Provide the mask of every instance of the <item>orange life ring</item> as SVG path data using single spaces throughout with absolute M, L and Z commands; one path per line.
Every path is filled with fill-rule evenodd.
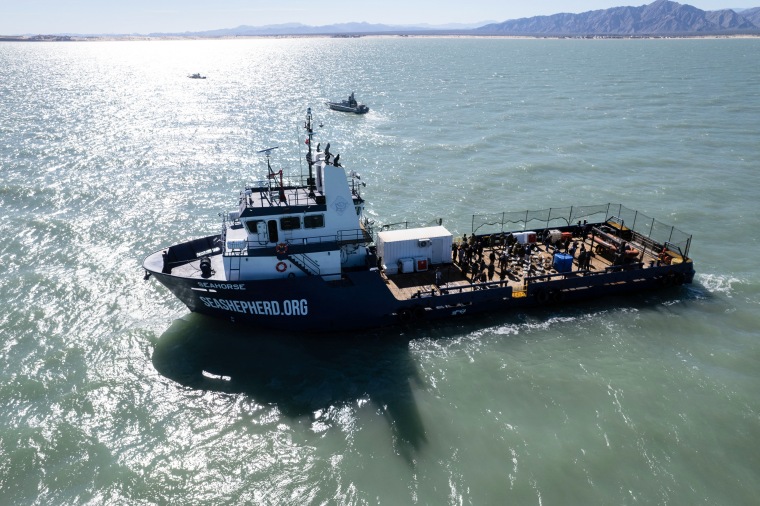
M 286 271 L 287 269 L 287 264 L 284 262 L 278 262 L 276 265 L 276 270 L 281 273 Z
M 288 249 L 288 244 L 286 243 L 278 243 L 276 247 L 276 252 L 277 254 L 282 255 L 286 254 Z

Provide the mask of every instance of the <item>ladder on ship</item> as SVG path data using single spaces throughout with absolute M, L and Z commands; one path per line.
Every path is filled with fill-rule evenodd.
M 315 275 L 319 275 L 320 273 L 319 265 L 312 259 L 308 256 L 304 254 L 289 254 L 288 259 L 302 271 L 309 276 Z
M 241 260 L 242 256 L 238 255 L 230 256 L 229 266 L 230 264 L 229 273 L 229 281 L 240 281 Z

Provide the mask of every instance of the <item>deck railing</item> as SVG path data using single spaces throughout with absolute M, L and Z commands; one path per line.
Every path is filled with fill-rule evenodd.
M 255 193 L 261 195 L 260 205 L 277 206 L 281 205 L 302 206 L 313 204 L 314 199 L 319 203 L 324 204 L 324 197 L 320 193 L 317 197 L 308 189 L 313 181 L 307 175 L 284 177 L 282 188 L 279 183 L 279 176 L 265 180 L 257 180 L 246 185 L 245 189 L 241 194 L 241 211 L 246 207 L 257 207 L 249 197 Z M 360 190 L 366 185 L 356 177 L 348 176 L 347 181 L 353 198 L 363 201 Z M 281 188 L 287 195 L 287 202 L 281 200 L 280 195 Z
M 518 230 L 531 230 L 540 231 L 546 229 L 571 227 L 579 222 L 600 223 L 613 219 L 621 225 L 649 239 L 655 244 L 663 246 L 667 243 L 678 249 L 683 256 L 688 256 L 692 236 L 672 226 L 660 222 L 637 211 L 618 204 L 608 204 L 588 206 L 574 206 L 562 208 L 551 208 L 541 210 L 472 215 L 472 234 L 489 234 L 507 232 Z
M 295 246 L 305 246 L 332 243 L 337 243 L 338 245 L 353 244 L 368 244 L 372 241 L 372 237 L 368 231 L 363 228 L 358 229 L 342 230 L 335 234 L 309 237 L 281 239 L 277 244 L 286 244 L 288 248 Z M 267 242 L 263 243 L 256 241 L 243 240 L 234 241 L 234 245 L 230 246 L 226 241 L 226 226 L 222 234 L 222 238 L 225 242 L 225 255 L 230 256 L 248 256 L 248 250 L 275 249 L 278 247 Z

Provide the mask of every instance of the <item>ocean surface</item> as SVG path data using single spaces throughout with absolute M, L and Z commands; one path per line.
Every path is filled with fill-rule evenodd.
M 0 505 L 333 505 L 755 505 L 760 497 L 760 218 L 760 40 L 534 40 L 431 38 L 301 39 L 0 44 Z M 155 280 L 143 281 L 142 259 L 165 245 L 220 231 L 219 213 L 234 209 L 240 188 L 265 174 L 265 159 L 256 151 L 275 146 L 273 168 L 303 170 L 303 120 L 309 105 L 320 123 L 318 139 L 361 175 L 370 214 L 377 223 L 433 224 L 438 217 L 456 235 L 471 233 L 472 215 L 618 202 L 693 235 L 691 250 L 697 272 L 694 284 L 664 292 L 603 300 L 551 310 L 493 315 L 426 327 L 314 336 L 237 326 L 191 313 Z M 365 117 L 327 111 L 322 101 L 347 97 L 351 90 L 372 109 Z M 208 79 L 187 79 L 195 71 Z

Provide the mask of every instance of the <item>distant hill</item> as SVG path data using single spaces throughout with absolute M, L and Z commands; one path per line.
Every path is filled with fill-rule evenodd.
M 757 26 L 760 26 L 760 6 L 755 8 L 749 9 L 741 11 L 740 13 L 743 17 Z
M 311 26 L 295 23 L 259 26 L 242 25 L 235 28 L 210 30 L 206 31 L 177 33 L 151 33 L 150 36 L 182 36 L 205 37 L 256 36 L 291 35 L 313 35 L 364 34 L 403 33 L 467 31 L 482 26 L 486 22 L 467 24 L 460 24 L 456 23 L 441 25 L 431 25 L 427 24 L 415 25 L 394 25 L 374 24 L 363 22 L 355 22 L 318 26 Z
M 259 26 L 242 25 L 235 28 L 218 29 L 205 31 L 175 33 L 77 35 L 73 34 L 31 35 L 0 37 L 0 40 L 78 40 L 107 37 L 127 38 L 138 37 L 209 38 L 251 36 L 288 36 L 311 35 L 354 36 L 371 34 L 426 35 L 450 34 L 459 35 L 510 35 L 556 37 L 601 36 L 621 37 L 644 36 L 683 36 L 747 34 L 760 35 L 760 7 L 736 11 L 729 9 L 714 11 L 704 11 L 689 5 L 684 5 L 668 0 L 657 0 L 652 3 L 636 7 L 625 6 L 576 14 L 564 13 L 497 22 L 487 21 L 469 24 L 455 23 L 440 25 L 419 24 L 415 25 L 387 25 L 362 22 L 312 26 L 294 23 Z
M 240 26 L 236 28 L 180 33 L 154 33 L 150 36 L 179 36 L 212 37 L 286 35 L 336 35 L 393 33 L 402 34 L 425 34 L 446 33 L 484 35 L 571 36 L 675 36 L 721 34 L 760 34 L 760 7 L 737 12 L 733 10 L 704 11 L 692 6 L 680 4 L 669 0 L 657 0 L 650 4 L 637 7 L 624 6 L 575 14 L 565 13 L 482 24 L 414 25 L 390 25 L 363 23 L 347 23 L 319 26 L 310 26 L 297 23 L 261 26 Z
M 473 31 L 482 34 L 565 36 L 583 36 L 598 35 L 603 36 L 686 35 L 725 34 L 752 33 L 760 34 L 760 8 L 749 9 L 738 13 L 729 9 L 714 11 L 704 11 L 689 5 L 684 5 L 667 0 L 657 0 L 650 4 L 637 7 L 618 7 L 575 14 L 565 13 L 512 20 L 483 26 Z

